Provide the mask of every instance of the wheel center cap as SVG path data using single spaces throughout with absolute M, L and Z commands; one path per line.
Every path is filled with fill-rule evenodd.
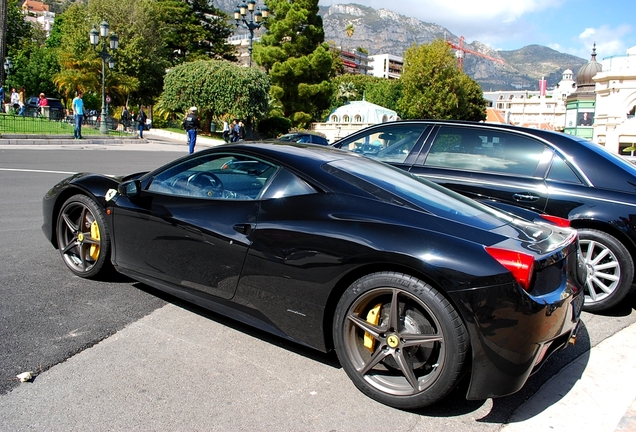
M 387 344 L 392 348 L 396 348 L 399 344 L 399 337 L 396 335 L 391 335 L 387 337 Z
M 80 234 L 79 232 L 77 238 L 79 242 L 83 242 L 84 238 L 84 234 L 80 232 Z
M 589 264 L 586 265 L 587 269 L 588 279 L 592 277 L 594 275 L 595 271 L 593 266 Z

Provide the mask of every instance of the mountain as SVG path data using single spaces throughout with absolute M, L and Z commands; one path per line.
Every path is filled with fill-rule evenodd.
M 336 4 L 329 6 L 321 6 L 319 13 L 322 17 L 326 40 L 346 49 L 364 48 L 371 54 L 390 54 L 402 56 L 407 48 L 415 44 L 426 44 L 437 38 L 443 38 L 459 46 L 459 38 L 443 26 L 398 14 L 387 9 L 376 9 L 356 4 Z M 575 72 L 589 61 L 572 55 L 561 53 L 545 46 L 533 45 L 510 51 L 497 51 L 477 41 L 469 43 L 464 42 L 465 49 L 503 60 L 504 65 L 467 52 L 463 64 L 464 71 L 478 82 L 485 91 L 521 89 L 538 90 L 538 80 L 545 76 L 549 87 L 553 87 L 561 80 L 563 71 L 569 68 Z M 214 0 L 214 5 L 231 16 L 239 0 Z M 347 36 L 345 29 L 349 23 L 353 24 L 354 32 L 351 38 Z

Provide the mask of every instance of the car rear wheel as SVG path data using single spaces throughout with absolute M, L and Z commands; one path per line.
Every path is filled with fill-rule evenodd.
M 93 278 L 106 272 L 109 266 L 110 247 L 109 234 L 107 230 L 103 212 L 92 199 L 84 195 L 75 195 L 68 199 L 61 208 L 57 223 L 57 237 L 59 249 L 64 262 L 71 271 L 82 278 Z
M 368 275 L 358 280 L 347 289 L 338 303 L 334 320 L 334 341 L 338 357 L 345 371 L 358 389 L 370 397 L 384 404 L 403 409 L 412 409 L 424 407 L 442 399 L 457 383 L 463 371 L 469 345 L 467 331 L 460 317 L 447 299 L 431 286 L 416 278 L 400 273 L 382 272 Z
M 587 269 L 587 277 L 585 287 L 585 301 L 583 309 L 590 312 L 595 312 L 608 309 L 620 303 L 630 291 L 634 277 L 634 264 L 628 251 L 622 243 L 612 236 L 604 232 L 591 229 L 579 229 L 580 246 Z

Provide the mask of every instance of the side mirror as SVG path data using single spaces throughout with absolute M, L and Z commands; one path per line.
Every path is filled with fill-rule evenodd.
M 139 180 L 132 180 L 120 184 L 118 188 L 118 192 L 123 196 L 130 198 L 135 198 L 139 196 L 141 191 L 141 184 Z

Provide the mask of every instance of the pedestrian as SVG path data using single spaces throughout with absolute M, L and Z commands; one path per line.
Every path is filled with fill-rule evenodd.
M 26 90 L 24 86 L 21 86 L 19 93 L 19 99 L 22 104 L 26 103 L 25 102 L 25 98 Z
M 230 129 L 227 121 L 227 117 L 225 117 L 223 123 L 223 129 L 222 136 L 225 142 L 225 143 L 229 143 L 230 139 Z
M 48 101 L 44 93 L 40 93 L 38 101 L 38 112 L 41 117 L 44 113 L 42 107 L 44 107 L 48 106 Z
M 231 142 L 237 142 L 239 139 L 239 134 L 240 130 L 238 122 L 237 118 L 236 120 L 235 118 L 232 125 L 231 134 Z
M 17 111 L 19 109 L 20 105 L 20 99 L 19 94 L 14 87 L 12 90 L 10 97 L 10 104 L 13 109 Z
M 246 132 L 245 130 L 244 123 L 241 121 L 239 121 L 238 126 L 239 126 L 239 130 L 238 135 L 239 140 L 244 140 L 246 136 Z
M 81 127 L 83 122 L 84 114 L 84 105 L 82 97 L 83 95 L 82 91 L 77 91 L 77 95 L 72 102 L 72 107 L 74 114 L 75 118 L 74 131 L 74 139 L 83 139 L 81 132 Z
M 125 130 L 127 130 L 130 124 L 129 122 L 130 120 L 130 115 L 126 106 L 124 106 L 122 110 L 121 118 L 121 122 L 123 125 Z
M 196 143 L 197 130 L 200 126 L 199 120 L 197 116 L 197 107 L 193 105 L 190 109 L 183 122 L 183 126 L 186 131 L 187 137 L 187 141 L 189 149 L 189 153 L 193 154 Z
M 146 125 L 146 121 L 147 117 L 142 106 L 140 109 L 138 116 L 137 114 L 137 124 L 139 132 L 139 138 L 143 140 L 143 131 Z
M 5 92 L 4 86 L 1 83 L 0 85 L 0 106 L 1 104 L 3 109 L 4 108 Z

